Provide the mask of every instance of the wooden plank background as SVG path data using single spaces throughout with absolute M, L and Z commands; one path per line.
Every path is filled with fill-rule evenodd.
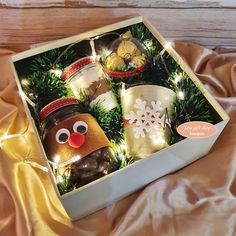
M 29 48 L 31 44 L 57 39 L 76 34 L 135 16 L 142 15 L 151 21 L 156 28 L 169 40 L 191 41 L 206 46 L 210 48 L 219 46 L 232 47 L 236 47 L 236 1 L 230 0 L 204 0 L 180 0 L 172 1 L 150 0 L 145 1 L 139 0 L 122 1 L 108 0 L 84 0 L 86 1 L 66 0 L 0 0 L 0 47 L 8 48 L 15 51 L 21 51 Z
M 5 6 L 12 7 L 71 7 L 110 7 L 123 7 L 128 8 L 126 7 L 137 8 L 143 7 L 154 8 L 192 8 L 196 7 L 205 8 L 211 8 L 232 7 L 236 6 L 235 0 L 163 0 L 105 0 L 82 0 L 84 1 L 78 0 L 0 0 L 0 3 Z

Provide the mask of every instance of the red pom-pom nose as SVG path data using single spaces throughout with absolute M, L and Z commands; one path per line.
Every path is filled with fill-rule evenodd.
M 80 133 L 75 132 L 71 134 L 68 139 L 68 143 L 70 146 L 71 147 L 75 148 L 79 148 L 84 144 L 85 140 L 85 139 L 84 135 Z

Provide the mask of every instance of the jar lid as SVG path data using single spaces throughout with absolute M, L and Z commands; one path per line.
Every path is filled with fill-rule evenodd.
M 39 118 L 41 122 L 50 114 L 55 111 L 63 107 L 70 105 L 77 104 L 78 102 L 79 101 L 75 98 L 60 98 L 50 103 L 41 109 L 40 113 L 39 114 Z
M 95 61 L 97 60 L 93 57 L 85 57 L 83 58 L 82 58 L 76 61 L 67 67 L 64 71 L 61 77 L 64 80 L 66 80 L 71 77 L 74 73 L 82 68 L 87 65 L 91 63 L 97 62 Z

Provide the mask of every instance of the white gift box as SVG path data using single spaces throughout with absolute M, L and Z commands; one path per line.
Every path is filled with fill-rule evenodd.
M 155 153 L 144 159 L 137 161 L 126 167 L 118 170 L 108 175 L 63 195 L 59 194 L 54 175 L 50 167 L 48 168 L 52 183 L 57 194 L 69 216 L 72 220 L 76 220 L 88 215 L 110 204 L 111 203 L 128 195 L 149 183 L 162 176 L 182 168 L 206 154 L 207 154 L 227 123 L 229 118 L 221 107 L 205 89 L 202 84 L 183 60 L 147 20 L 140 17 L 137 17 L 127 20 L 78 35 L 49 43 L 12 56 L 12 66 L 19 90 L 23 92 L 18 74 L 14 64 L 19 61 L 47 51 L 56 48 L 75 43 L 86 38 L 94 37 L 108 32 L 117 30 L 142 22 L 165 49 L 178 63 L 200 90 L 221 119 L 221 121 L 215 124 L 216 130 L 215 134 L 206 138 L 187 138 L 179 142 L 165 148 Z M 44 154 L 44 159 L 48 160 L 38 132 L 24 96 L 21 97 L 23 101 L 27 115 L 31 119 L 34 126 L 35 132 L 38 138 L 38 142 Z

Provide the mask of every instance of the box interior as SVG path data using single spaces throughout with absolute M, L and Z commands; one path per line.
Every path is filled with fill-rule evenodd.
M 149 64 L 146 70 L 137 75 L 123 78 L 120 84 L 120 78 L 109 76 L 112 82 L 114 91 L 121 91 L 123 87 L 127 92 L 131 87 L 146 86 L 158 86 L 165 87 L 175 92 L 174 111 L 171 116 L 171 134 L 168 143 L 171 146 L 185 139 L 176 130 L 177 126 L 188 121 L 202 121 L 210 123 L 214 125 L 224 120 L 226 117 L 222 111 L 218 112 L 219 106 L 214 100 L 209 100 L 209 95 L 204 89 L 202 85 L 185 64 L 178 56 L 171 47 L 165 48 L 166 43 L 159 34 L 155 34 L 151 26 L 149 27 L 148 23 L 144 22 L 136 22 L 124 27 L 121 22 L 118 28 L 107 30 L 104 34 L 101 32 L 94 37 L 87 39 L 84 35 L 84 39 L 79 42 L 68 43 L 66 46 L 62 40 L 61 47 L 56 46 L 54 49 L 46 50 L 47 46 L 42 46 L 36 49 L 44 52 L 35 54 L 35 52 L 31 55 L 27 52 L 25 57 L 21 55 L 19 60 L 14 60 L 14 66 L 19 82 L 19 86 L 27 97 L 25 101 L 36 128 L 43 147 L 45 148 L 45 144 L 43 143 L 41 125 L 38 119 L 38 113 L 46 104 L 61 97 L 54 94 L 55 98 L 48 95 L 49 101 L 46 94 L 40 99 L 35 96 L 34 91 L 38 92 L 31 83 L 31 90 L 28 86 L 29 77 L 37 86 L 40 84 L 36 79 L 40 80 L 42 71 L 60 68 L 60 72 L 62 72 L 75 61 L 82 58 L 94 55 L 94 52 L 101 57 L 99 62 L 103 65 L 107 66 L 106 59 L 101 59 L 102 55 L 109 49 L 110 54 L 112 50 L 117 53 L 117 47 L 111 48 L 113 43 L 119 38 L 118 35 L 124 35 L 127 31 L 131 31 L 132 37 L 137 39 L 145 50 L 145 59 Z M 119 148 L 115 151 L 118 156 L 121 154 L 122 158 L 127 158 L 125 161 L 120 159 L 114 171 L 124 168 L 139 160 L 134 158 L 127 155 L 127 147 L 124 146 L 123 137 L 121 142 L 111 135 L 110 141 L 115 143 Z M 59 190 L 61 195 L 71 192 L 76 189 L 67 186 L 68 189 Z M 34 109 L 28 100 L 31 100 L 39 106 Z M 203 104 L 193 104 L 189 101 L 194 101 L 195 98 Z M 55 176 L 55 171 L 50 164 L 51 171 Z M 200 111 L 193 110 L 199 105 Z M 98 120 L 99 126 L 102 119 L 95 117 Z M 44 150 L 49 160 L 51 160 L 46 150 Z M 58 186 L 61 182 L 54 178 Z M 123 124 L 117 124 L 122 126 L 121 130 L 123 136 Z M 73 52 L 73 57 L 67 52 Z M 42 85 L 42 90 L 47 88 Z M 39 94 L 45 94 L 41 90 Z M 62 98 L 66 95 L 62 93 Z M 53 56 L 53 50 L 56 50 Z M 118 101 L 121 96 L 119 92 L 119 96 Z M 120 100 L 118 105 L 121 106 Z M 93 50 L 93 42 L 95 51 Z M 130 66 L 127 63 L 126 67 Z

